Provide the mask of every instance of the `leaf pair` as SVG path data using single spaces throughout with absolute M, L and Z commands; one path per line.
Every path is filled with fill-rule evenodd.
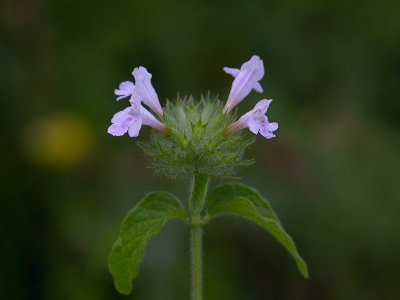
M 122 224 L 120 234 L 112 249 L 109 259 L 109 267 L 111 272 L 114 277 L 114 283 L 117 290 L 123 294 L 129 294 L 131 290 L 131 281 L 136 277 L 147 241 L 153 236 L 158 233 L 164 224 L 169 218 L 178 217 L 182 218 L 187 221 L 188 214 L 178 199 L 173 195 L 167 192 L 153 192 L 149 194 L 130 211 Z M 252 221 L 268 231 L 286 248 L 295 260 L 299 270 L 304 277 L 308 277 L 307 267 L 305 263 L 298 253 L 295 245 L 292 239 L 284 230 L 278 218 L 273 211 L 269 203 L 264 199 L 252 188 L 238 184 L 224 184 L 211 191 L 208 197 L 206 208 L 210 217 L 212 217 L 223 214 L 233 214 L 243 217 Z

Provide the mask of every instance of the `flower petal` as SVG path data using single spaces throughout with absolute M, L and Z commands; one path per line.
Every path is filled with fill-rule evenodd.
M 124 109 L 124 110 L 119 112 L 114 115 L 111 121 L 113 123 L 108 129 L 108 133 L 109 133 L 116 136 L 120 136 L 129 130 L 128 129 L 133 125 L 131 124 L 136 124 L 140 123 L 140 127 L 142 122 L 141 118 L 142 114 L 141 114 L 140 110 L 132 106 Z
M 127 129 L 126 127 L 123 127 L 119 124 L 113 124 L 108 128 L 107 132 L 112 135 L 115 136 L 121 136 L 126 133 Z
M 154 88 L 151 83 L 151 79 L 152 75 L 148 72 L 146 68 L 141 66 L 142 67 L 135 68 L 132 73 L 135 78 L 136 90 L 138 98 L 158 115 L 162 118 L 163 111 L 159 101 L 158 97 Z
M 271 102 L 272 102 L 272 99 L 264 99 L 260 101 L 259 101 L 252 110 L 253 114 L 257 114 L 264 115 L 267 111 Z
M 140 131 L 142 125 L 142 121 L 136 120 L 138 121 L 134 122 L 129 126 L 128 131 L 128 135 L 131 137 L 137 137 L 139 135 L 139 131 Z
M 253 86 L 253 88 L 256 92 L 261 93 L 263 92 L 263 89 L 260 83 L 258 82 L 256 82 Z
M 132 108 L 130 107 L 128 107 L 123 110 L 114 114 L 114 115 L 111 121 L 113 123 L 122 123 L 125 119 L 129 117 L 129 112 L 130 112 Z
M 133 69 L 132 75 L 134 76 L 135 80 L 151 80 L 152 76 L 152 74 L 148 72 L 147 68 L 141 66 Z
M 236 77 L 240 72 L 240 70 L 236 68 L 234 68 L 224 67 L 223 70 L 224 72 L 233 76 L 234 77 Z
M 268 131 L 263 128 L 263 129 L 260 130 L 260 134 L 264 136 L 265 138 L 269 139 L 277 136 L 274 135 L 274 134 Z
M 250 131 L 255 134 L 259 134 L 258 133 L 260 129 L 260 125 L 258 120 L 254 118 L 251 118 L 247 121 L 247 125 Z
M 120 97 L 117 98 L 117 101 L 126 97 L 127 97 L 133 93 L 135 88 L 133 82 L 129 81 L 124 81 L 126 82 L 122 82 L 119 86 L 119 89 L 115 89 L 114 91 L 115 95 L 119 95 Z
M 137 106 L 141 104 L 141 100 L 140 96 L 136 90 L 131 96 L 131 97 L 129 101 L 133 106 Z
M 258 55 L 253 55 L 250 60 L 241 65 L 241 71 L 245 71 L 250 70 L 253 72 L 254 72 L 254 79 L 257 81 L 261 80 L 263 78 L 264 74 L 264 67 L 263 62 Z
M 278 128 L 278 123 L 276 122 L 270 122 L 272 123 L 268 123 L 267 126 L 267 130 L 271 132 L 273 132 L 277 130 Z

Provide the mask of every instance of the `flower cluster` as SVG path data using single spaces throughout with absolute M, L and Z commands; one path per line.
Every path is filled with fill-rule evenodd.
M 132 81 L 124 81 L 119 85 L 119 89 L 115 89 L 114 93 L 118 96 L 116 101 L 130 96 L 130 101 L 131 106 L 115 114 L 111 120 L 112 124 L 108 129 L 108 133 L 109 133 L 115 136 L 120 136 L 128 132 L 130 137 L 137 137 L 142 125 L 147 125 L 167 134 L 167 129 L 165 125 L 159 121 L 147 110 L 141 105 L 141 101 L 145 104 L 161 118 L 163 115 L 163 111 L 156 93 L 151 83 L 151 78 L 152 76 L 145 67 L 134 68 L 132 73 L 135 79 L 136 86 Z
M 132 73 L 135 79 L 135 83 L 128 81 L 122 82 L 115 91 L 118 100 L 129 97 L 130 106 L 115 114 L 111 121 L 112 125 L 108 129 L 108 133 L 118 137 L 128 132 L 129 137 L 137 137 L 143 124 L 156 129 L 159 133 L 154 132 L 150 144 L 140 144 L 160 173 L 173 175 L 193 171 L 220 176 L 233 173 L 231 171 L 235 166 L 248 164 L 250 162 L 242 160 L 242 155 L 249 142 L 244 140 L 238 132 L 242 129 L 247 128 L 254 134 L 260 134 L 268 139 L 275 137 L 273 132 L 277 130 L 278 126 L 277 122 L 269 122 L 265 115 L 272 100 L 264 99 L 258 102 L 253 109 L 234 121 L 235 117 L 231 112 L 253 89 L 261 94 L 263 90 L 259 82 L 264 77 L 264 70 L 263 61 L 255 55 L 238 69 L 226 67 L 222 70 L 234 77 L 231 90 L 224 106 L 218 99 L 204 98 L 197 103 L 192 97 L 177 100 L 175 104 L 168 102 L 163 111 L 156 92 L 151 83 L 151 75 L 144 66 L 135 68 Z M 142 103 L 156 114 L 158 118 L 145 108 Z

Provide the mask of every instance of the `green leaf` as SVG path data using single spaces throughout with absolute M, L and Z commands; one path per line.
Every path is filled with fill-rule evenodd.
M 278 218 L 272 209 L 269 203 L 258 194 L 258 192 L 251 188 L 240 184 L 224 184 L 213 190 L 209 195 L 207 201 L 207 208 L 208 212 L 211 217 L 224 213 L 233 214 L 249 219 L 268 231 L 287 249 L 294 259 L 300 272 L 304 277 L 308 278 L 308 271 L 305 263 L 298 253 L 294 242 L 290 236 L 285 231 Z
M 118 239 L 114 244 L 108 261 L 110 271 L 113 275 L 115 288 L 121 293 L 126 295 L 130 293 L 131 289 L 131 282 L 137 275 L 139 267 L 143 257 L 145 247 L 149 239 L 160 231 L 167 219 L 174 217 L 187 218 L 188 214 L 178 199 L 173 195 L 167 192 L 160 191 L 150 193 L 131 210 L 123 221 Z

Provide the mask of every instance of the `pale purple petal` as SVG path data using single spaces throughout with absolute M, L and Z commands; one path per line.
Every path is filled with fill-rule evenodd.
M 123 127 L 119 124 L 113 124 L 108 128 L 107 132 L 112 135 L 115 136 L 121 136 L 126 133 L 127 129 L 126 127 Z
M 130 112 L 132 108 L 130 107 L 128 107 L 123 110 L 114 114 L 114 115 L 111 121 L 113 123 L 122 123 L 128 116 L 129 118 L 129 112 Z
M 240 120 L 243 122 L 247 122 L 249 118 L 251 118 L 253 114 L 253 111 L 250 111 L 246 113 L 240 117 Z
M 240 72 L 240 70 L 236 68 L 234 68 L 224 67 L 223 70 L 224 72 L 233 76 L 234 77 L 236 77 Z
M 136 106 L 130 106 L 131 110 L 129 111 L 129 115 L 132 119 L 133 122 L 142 122 L 142 114 L 140 108 Z
M 255 106 L 252 111 L 253 114 L 257 114 L 264 115 L 267 111 L 269 106 L 272 101 L 272 99 L 264 99 L 260 101 L 255 105 Z
M 257 134 L 259 132 L 260 128 L 260 124 L 259 120 L 258 120 L 255 118 L 250 118 L 247 122 L 247 126 L 252 133 Z
M 128 131 L 128 135 L 131 137 L 137 137 L 139 134 L 140 128 L 141 130 L 142 122 L 134 122 L 129 126 Z
M 249 70 L 254 73 L 253 74 L 255 81 L 258 81 L 262 79 L 264 75 L 264 69 L 263 62 L 260 58 L 259 56 L 253 55 L 250 60 L 242 64 L 241 69 L 241 71 L 245 71 Z
M 266 129 L 271 132 L 273 132 L 277 130 L 278 128 L 278 123 L 276 122 L 270 122 L 272 123 L 268 123 Z
M 129 101 L 133 106 L 137 106 L 141 104 L 141 100 L 140 96 L 136 90 L 132 95 Z
M 256 82 L 253 86 L 253 88 L 256 92 L 261 93 L 263 92 L 263 89 L 260 83 L 258 82 Z
M 260 125 L 260 134 L 264 136 L 265 138 L 269 139 L 275 137 L 275 136 L 272 132 L 276 130 L 278 127 L 278 123 L 274 122 L 270 123 L 269 124 L 268 119 L 265 115 L 264 117 L 265 117 L 263 121 Z
M 142 115 L 139 109 L 136 107 L 131 106 L 119 112 L 114 115 L 111 121 L 113 124 L 109 127 L 108 132 L 109 133 L 116 136 L 120 136 L 130 130 L 129 135 L 131 135 L 134 129 L 130 129 L 131 127 L 136 128 L 138 127 L 138 131 L 142 123 Z
M 148 80 L 150 81 L 152 77 L 152 74 L 148 72 L 147 68 L 146 68 L 142 66 L 134 68 L 134 69 L 132 73 L 133 77 L 134 75 L 135 80 Z
M 122 135 L 126 132 L 127 132 L 128 128 L 131 124 L 133 120 L 133 118 L 130 113 L 131 112 L 130 108 L 129 110 L 125 109 L 124 111 L 120 112 L 121 114 L 117 115 L 118 113 L 114 115 L 112 122 L 114 124 L 109 127 L 108 132 L 111 134 L 119 136 Z
M 146 68 L 141 66 L 142 67 L 135 68 L 132 73 L 135 78 L 136 89 L 137 95 L 134 97 L 137 97 L 158 115 L 162 118 L 163 111 L 161 106 L 157 95 L 151 83 L 151 79 L 152 75 L 148 72 Z
M 115 89 L 114 92 L 115 94 L 119 96 L 117 99 L 117 101 L 121 99 L 125 98 L 129 96 L 134 92 L 135 88 L 134 84 L 130 81 L 124 81 L 126 82 L 122 82 L 119 86 L 119 89 Z
M 264 136 L 265 138 L 269 139 L 277 136 L 274 135 L 274 134 L 268 131 L 263 128 L 263 129 L 260 130 L 260 134 Z

